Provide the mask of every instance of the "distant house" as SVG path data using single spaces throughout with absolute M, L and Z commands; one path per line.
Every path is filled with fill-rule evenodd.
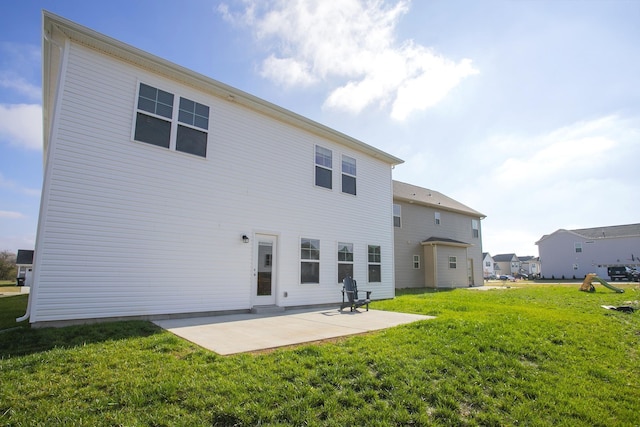
M 16 273 L 17 284 L 22 285 L 30 286 L 32 277 L 33 260 L 34 252 L 33 250 L 24 250 L 20 249 L 22 250 L 18 250 L 16 259 L 17 275 Z
M 520 271 L 520 261 L 514 252 L 507 254 L 498 254 L 493 256 L 493 259 L 496 265 L 496 274 L 501 275 L 509 275 L 513 276 L 517 275 Z
M 541 265 L 539 257 L 529 256 L 519 256 L 520 264 L 520 272 L 530 277 L 536 278 L 541 276 Z
M 429 287 L 466 287 L 483 284 L 483 268 L 481 222 L 485 215 L 439 192 L 393 180 L 393 200 L 396 288 Z
M 492 256 L 488 253 L 482 253 L 483 262 L 482 260 L 483 270 L 483 275 L 484 279 L 488 279 L 493 278 L 496 274 L 495 266 L 495 262 Z
M 34 263 L 34 280 L 26 315 L 36 325 L 75 323 L 94 320 L 202 315 L 209 313 L 244 312 L 264 306 L 280 308 L 340 302 L 341 279 L 350 274 L 377 299 L 391 298 L 395 295 L 391 170 L 402 160 L 353 138 L 263 100 L 44 11 L 43 28 L 43 83 L 44 179 Z M 479 236 L 474 238 L 467 223 L 468 240 L 479 245 Z M 466 268 L 465 259 L 460 259 L 460 269 Z
M 613 266 L 621 266 L 640 267 L 640 224 L 609 226 L 572 230 L 560 229 L 550 234 L 544 236 L 537 242 L 543 274 L 545 278 L 575 278 L 580 279 L 589 273 L 595 273 L 606 279 L 608 275 L 607 268 Z

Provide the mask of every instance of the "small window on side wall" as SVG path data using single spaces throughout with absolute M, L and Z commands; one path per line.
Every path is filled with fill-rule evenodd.
M 452 269 L 457 269 L 457 257 L 455 256 L 450 256 L 449 259 L 449 268 Z
M 401 205 L 397 204 L 393 204 L 393 223 L 394 227 L 401 227 Z

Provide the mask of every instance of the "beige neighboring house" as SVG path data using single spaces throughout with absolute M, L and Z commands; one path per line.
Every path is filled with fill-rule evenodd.
M 507 254 L 499 254 L 492 256 L 495 263 L 495 270 L 497 275 L 509 275 L 513 276 L 517 275 L 520 271 L 520 261 L 515 253 L 511 253 Z
M 414 288 L 418 287 L 447 288 L 465 287 L 483 284 L 483 266 L 481 222 L 485 215 L 439 192 L 397 181 L 393 181 L 393 186 L 395 282 L 397 288 Z

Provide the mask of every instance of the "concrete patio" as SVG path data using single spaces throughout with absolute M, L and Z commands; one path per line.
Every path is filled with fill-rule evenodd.
M 281 313 L 265 314 L 239 314 L 192 318 L 157 320 L 155 324 L 202 347 L 223 355 L 263 350 L 380 330 L 400 325 L 434 318 L 430 316 L 374 310 L 340 311 L 335 308 L 289 310 Z

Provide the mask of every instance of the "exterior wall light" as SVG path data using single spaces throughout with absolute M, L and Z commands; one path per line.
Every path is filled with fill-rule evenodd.
M 245 234 L 243 234 L 242 237 L 242 241 L 245 243 L 249 243 L 249 237 Z

